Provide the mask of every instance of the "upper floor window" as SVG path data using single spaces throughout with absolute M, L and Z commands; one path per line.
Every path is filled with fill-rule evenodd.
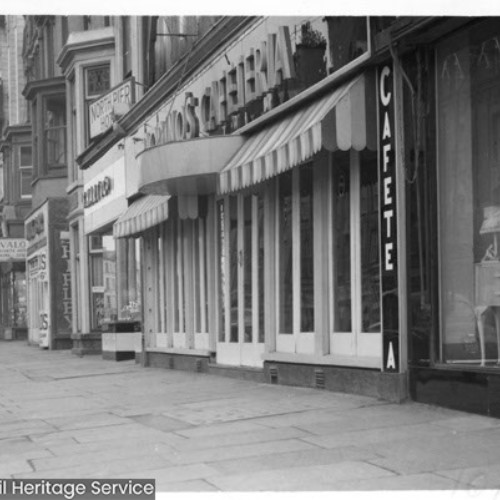
M 122 35 L 123 67 L 123 74 L 125 78 L 131 71 L 131 29 L 131 20 L 130 16 L 125 16 L 121 18 L 122 28 Z
M 32 165 L 32 146 L 21 146 L 19 150 L 20 160 L 19 168 L 20 176 L 20 192 L 21 198 L 31 198 Z
M 54 96 L 49 96 L 44 99 L 43 120 L 43 133 L 45 153 L 45 160 L 48 169 L 62 167 L 66 165 L 66 116 L 65 95 L 56 95 Z

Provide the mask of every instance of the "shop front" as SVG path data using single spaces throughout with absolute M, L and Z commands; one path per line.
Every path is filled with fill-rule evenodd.
M 141 327 L 141 311 L 140 245 L 138 240 L 128 239 L 115 239 L 112 226 L 127 209 L 127 201 L 125 195 L 125 158 L 122 149 L 117 146 L 110 150 L 101 158 L 83 171 L 84 186 L 83 193 L 84 217 L 84 227 L 87 252 L 80 252 L 79 259 L 87 259 L 88 264 L 89 316 L 90 333 L 84 336 L 72 335 L 78 348 L 102 353 L 104 358 L 117 360 L 135 358 L 135 338 Z
M 500 416 L 500 315 L 500 257 L 498 245 L 500 226 L 500 170 L 499 165 L 500 97 L 500 23 L 497 18 L 473 22 L 467 27 L 439 41 L 430 50 L 409 54 L 407 64 L 414 63 L 417 100 L 413 118 L 407 110 L 406 122 L 414 125 L 418 134 L 410 135 L 407 144 L 407 155 L 411 169 L 407 191 L 410 204 L 409 226 L 411 230 L 408 255 L 409 271 L 412 278 L 408 300 L 410 315 L 410 395 L 416 400 L 489 415 Z M 405 102 L 407 109 L 412 110 L 410 94 L 407 90 Z M 434 110 L 429 116 L 423 109 Z
M 37 209 L 29 215 L 25 222 L 27 246 L 26 271 L 28 311 L 28 342 L 32 345 L 37 345 L 42 348 L 55 349 L 67 349 L 71 347 L 71 334 L 72 316 L 69 236 L 65 220 L 68 210 L 68 201 L 64 198 L 50 198 Z
M 147 364 L 210 371 L 232 367 L 273 383 L 313 386 L 380 396 L 399 401 L 406 396 L 404 338 L 399 315 L 398 222 L 395 204 L 395 157 L 385 139 L 395 139 L 393 73 L 387 75 L 377 68 L 369 68 L 369 36 L 360 37 L 358 54 L 343 61 L 335 59 L 335 49 L 326 50 L 329 22 L 296 30 L 297 18 L 274 18 L 263 21 L 228 47 L 226 54 L 206 63 L 205 68 L 148 118 L 127 141 L 145 144 L 137 156 L 139 191 L 149 196 L 169 196 L 166 220 L 144 232 L 144 324 Z M 304 37 L 314 31 L 317 45 L 323 45 L 322 64 L 327 64 L 313 82 L 298 77 L 300 34 Z M 380 86 L 384 92 L 377 112 L 377 93 Z M 241 61 L 225 72 L 226 61 Z M 376 123 L 378 115 L 389 116 L 380 126 Z M 385 241 L 381 229 L 389 228 Z M 358 26 L 366 34 L 367 24 Z M 391 308 L 386 316 L 383 306 Z
M 0 338 L 8 340 L 27 339 L 27 304 L 26 267 L 26 257 L 27 241 L 23 238 L 0 238 L 0 316 L 2 319 L 2 323 L 0 327 Z

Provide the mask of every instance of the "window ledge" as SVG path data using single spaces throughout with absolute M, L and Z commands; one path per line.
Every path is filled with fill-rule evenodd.
M 355 357 L 332 355 L 325 355 L 323 356 L 291 353 L 283 353 L 273 352 L 271 353 L 264 353 L 262 357 L 264 361 L 315 365 L 334 366 L 338 366 L 358 368 L 367 368 L 379 370 L 381 369 L 381 359 L 377 357 Z
M 155 347 L 146 347 L 146 352 L 152 352 L 170 354 L 175 354 L 193 356 L 211 356 L 212 352 L 208 350 L 202 349 L 173 348 Z

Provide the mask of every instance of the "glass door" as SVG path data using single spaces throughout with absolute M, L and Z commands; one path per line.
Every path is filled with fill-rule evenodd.
M 263 209 L 263 197 L 257 194 L 245 194 L 247 195 L 230 196 L 219 202 L 220 264 L 222 301 L 221 328 L 217 346 L 217 362 L 223 364 L 261 367 L 263 363 L 262 356 L 264 349 L 263 270 L 264 264 Z

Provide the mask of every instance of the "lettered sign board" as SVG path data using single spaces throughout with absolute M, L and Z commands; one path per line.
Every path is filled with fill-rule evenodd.
M 396 138 L 395 115 L 394 69 L 392 64 L 385 64 L 379 68 L 377 84 L 379 117 L 378 137 L 380 206 L 381 251 L 382 327 L 383 349 L 383 371 L 390 372 L 399 372 L 400 367 L 399 308 L 399 296 L 397 246 L 396 163 Z

